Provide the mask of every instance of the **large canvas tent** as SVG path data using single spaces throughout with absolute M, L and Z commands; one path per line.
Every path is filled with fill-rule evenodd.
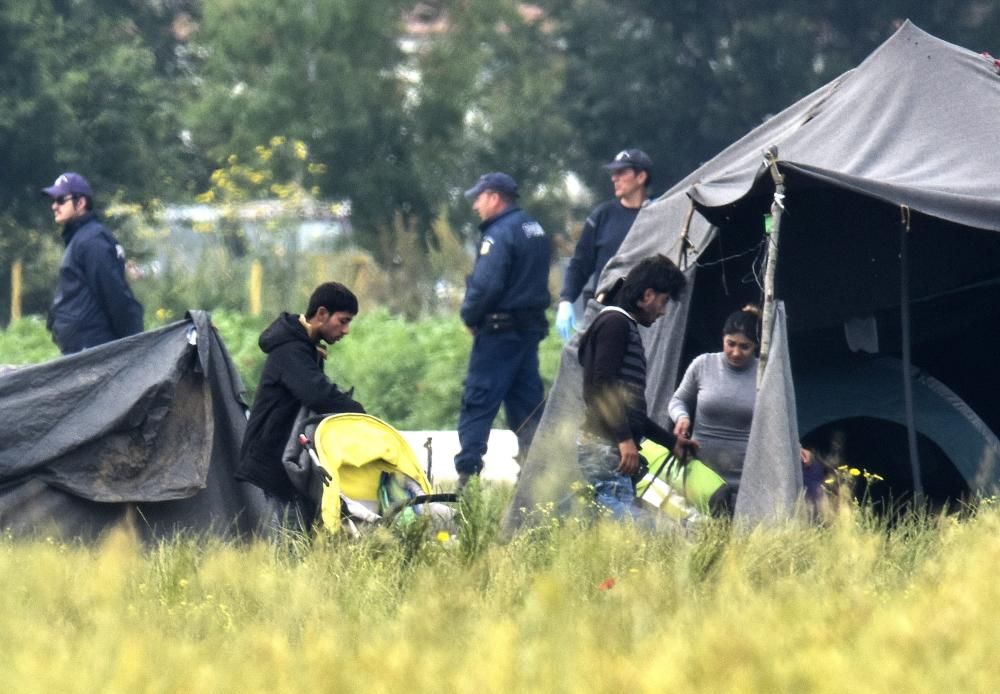
M 642 258 L 661 252 L 677 262 L 690 278 L 688 293 L 643 335 L 649 364 L 647 397 L 652 415 L 667 425 L 666 406 L 682 370 L 697 353 L 719 350 L 723 317 L 748 301 L 761 302 L 764 257 L 777 258 L 776 298 L 782 301 L 775 325 L 774 353 L 760 390 L 737 513 L 760 519 L 771 509 L 792 503 L 801 481 L 795 461 L 795 439 L 839 426 L 857 431 L 883 431 L 888 441 L 904 426 L 903 448 L 886 446 L 862 461 L 890 473 L 887 485 L 898 497 L 922 485 L 930 497 L 991 489 L 998 480 L 1000 406 L 994 392 L 1000 383 L 1000 361 L 994 355 L 1000 324 L 991 317 L 1000 294 L 1000 174 L 993 159 L 1000 143 L 996 126 L 1000 105 L 1000 75 L 991 59 L 933 37 L 907 22 L 863 63 L 766 121 L 643 209 L 620 250 L 604 270 L 597 285 L 599 294 Z M 518 527 L 538 505 L 561 500 L 575 478 L 575 435 L 583 415 L 575 338 L 566 345 L 544 415 L 505 520 L 508 530 Z M 764 221 L 773 204 L 779 178 L 783 192 L 779 242 L 773 243 Z M 584 329 L 600 307 L 592 301 L 581 324 Z M 910 458 L 922 461 L 916 481 L 911 473 Z M 763 152 L 774 148 L 774 168 L 767 167 Z M 911 437 L 924 457 L 909 455 Z
M 266 505 L 260 490 L 233 478 L 246 420 L 242 381 L 205 312 L 191 312 L 186 320 L 39 365 L 16 369 L 0 375 L 0 529 L 15 535 L 50 534 L 88 539 L 129 516 L 142 537 L 149 539 L 179 532 L 237 537 L 265 529 Z

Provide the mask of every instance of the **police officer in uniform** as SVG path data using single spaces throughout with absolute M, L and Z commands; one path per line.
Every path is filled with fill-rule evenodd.
M 565 275 L 556 320 L 556 328 L 564 342 L 572 336 L 576 323 L 573 304 L 582 293 L 585 304 L 593 295 L 595 285 L 605 265 L 615 255 L 641 209 L 648 201 L 648 188 L 652 179 L 652 160 L 640 149 L 627 149 L 618 153 L 605 169 L 609 170 L 615 197 L 598 205 L 587 217 Z
M 508 424 L 516 433 L 519 446 L 519 460 L 523 461 L 540 418 L 544 396 L 543 386 L 539 372 L 538 345 L 547 332 L 546 308 L 549 304 L 548 277 L 550 262 L 550 243 L 540 224 L 517 206 L 518 188 L 513 178 L 505 173 L 485 173 L 465 194 L 481 219 L 482 238 L 473 271 L 467 278 L 466 292 L 460 311 L 461 318 L 474 337 L 462 399 L 458 430 L 461 450 L 454 460 L 460 486 L 482 470 L 490 428 L 500 406 L 504 404 Z
M 66 249 L 60 267 L 55 295 L 48 317 L 48 326 L 54 340 L 63 354 L 69 354 L 141 332 L 143 328 L 143 308 L 131 291 L 125 276 L 125 253 L 123 247 L 98 219 L 93 208 L 93 192 L 87 180 L 77 173 L 67 172 L 59 176 L 52 185 L 43 189 L 42 194 L 49 198 L 55 223 L 63 225 L 62 236 Z

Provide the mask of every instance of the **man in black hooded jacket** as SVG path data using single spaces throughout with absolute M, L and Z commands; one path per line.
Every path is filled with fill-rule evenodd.
M 267 356 L 241 448 L 240 462 L 236 477 L 260 487 L 280 507 L 287 511 L 287 505 L 297 501 L 297 494 L 283 467 L 282 455 L 299 410 L 303 406 L 317 413 L 326 414 L 349 412 L 365 413 L 363 406 L 326 377 L 323 368 L 326 350 L 319 342 L 333 344 L 349 333 L 351 322 L 358 311 L 358 302 L 354 294 L 342 284 L 330 281 L 317 287 L 310 299 L 305 315 L 282 313 L 259 337 L 259 346 Z

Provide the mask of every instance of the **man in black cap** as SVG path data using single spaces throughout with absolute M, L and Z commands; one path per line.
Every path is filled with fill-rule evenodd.
M 564 342 L 572 336 L 576 321 L 573 304 L 582 292 L 585 302 L 593 296 L 596 283 L 605 265 L 617 252 L 640 210 L 648 201 L 648 190 L 652 177 L 652 160 L 640 149 L 627 149 L 618 153 L 612 161 L 604 167 L 610 171 L 615 198 L 602 203 L 592 211 L 586 220 L 564 278 L 556 320 L 557 329 Z
M 55 296 L 49 313 L 47 325 L 62 353 L 69 354 L 141 332 L 143 328 L 143 307 L 135 298 L 126 280 L 124 249 L 114 236 L 99 222 L 93 210 L 93 191 L 83 176 L 70 172 L 59 176 L 51 186 L 43 189 L 42 193 L 50 198 L 55 222 L 63 226 L 62 236 L 66 247 L 60 267 Z
M 538 344 L 548 331 L 545 311 L 549 303 L 548 278 L 550 259 L 550 243 L 541 226 L 516 205 L 518 190 L 516 182 L 507 174 L 495 172 L 483 175 L 465 194 L 481 219 L 482 238 L 473 271 L 467 278 L 466 292 L 460 311 L 461 318 L 474 336 L 474 340 L 462 398 L 458 431 L 461 449 L 455 459 L 460 487 L 482 470 L 491 425 L 503 402 L 507 421 L 518 437 L 519 459 L 523 462 L 541 415 L 544 391 L 539 371 Z

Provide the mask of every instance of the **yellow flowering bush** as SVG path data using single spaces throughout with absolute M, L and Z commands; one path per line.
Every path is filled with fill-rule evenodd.
M 234 219 L 241 204 L 250 201 L 274 200 L 280 202 L 285 214 L 296 214 L 305 206 L 313 204 L 320 191 L 315 178 L 327 172 L 326 165 L 311 159 L 309 147 L 304 141 L 279 135 L 273 137 L 265 144 L 256 145 L 252 158 L 244 162 L 235 154 L 228 155 L 223 166 L 213 171 L 210 177 L 210 187 L 195 198 L 198 203 L 222 205 L 224 217 Z

